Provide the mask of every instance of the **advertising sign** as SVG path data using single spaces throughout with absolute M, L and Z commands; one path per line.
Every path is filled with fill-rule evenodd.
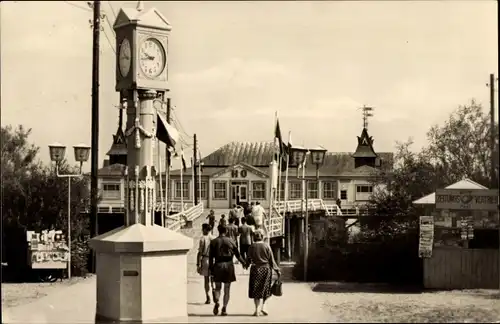
M 472 190 L 456 189 L 438 189 L 436 192 L 435 201 L 437 210 L 438 209 L 467 210 L 487 210 L 496 211 L 499 203 L 498 190 L 476 189 Z
M 430 258 L 432 255 L 433 244 L 434 238 L 434 220 L 433 216 L 420 216 L 420 224 L 419 247 L 419 257 L 424 258 Z
M 27 231 L 27 239 L 29 247 L 30 260 L 29 261 L 32 268 L 37 269 L 66 269 L 69 258 L 69 249 L 61 231 L 50 230 L 52 231 L 45 230 L 39 233 L 32 231 Z

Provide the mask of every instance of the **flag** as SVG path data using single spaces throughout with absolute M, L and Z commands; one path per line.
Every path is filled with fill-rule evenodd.
M 165 143 L 170 151 L 175 150 L 175 146 L 179 140 L 179 132 L 172 126 L 168 123 L 161 113 L 157 113 L 157 125 L 156 136 L 161 142 Z
M 181 148 L 181 154 L 182 168 L 183 172 L 186 172 L 187 168 L 186 166 L 186 162 L 184 156 L 183 148 Z
M 292 146 L 291 132 L 289 132 L 289 135 L 288 142 L 285 146 L 286 155 L 286 159 L 287 165 L 293 164 L 293 161 L 291 160 Z
M 283 155 L 285 152 L 284 144 L 282 139 L 280 127 L 278 118 L 277 120 L 276 118 L 275 136 L 275 139 L 278 139 L 279 151 L 280 156 L 284 156 Z

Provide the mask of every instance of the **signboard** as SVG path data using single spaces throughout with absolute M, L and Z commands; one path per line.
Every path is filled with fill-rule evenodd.
M 476 189 L 472 190 L 462 189 L 436 189 L 435 201 L 437 210 L 438 209 L 467 210 L 486 210 L 497 211 L 499 200 L 498 196 L 499 194 L 498 190 Z
M 474 238 L 474 220 L 472 216 L 468 216 L 466 217 L 462 217 L 461 222 L 460 220 L 461 234 L 461 239 L 464 240 L 470 240 Z
M 424 258 L 430 258 L 432 255 L 433 244 L 434 238 L 434 220 L 433 216 L 420 216 L 420 224 L 419 247 L 419 257 Z
M 49 231 L 45 230 L 40 233 L 33 231 L 27 231 L 27 239 L 30 251 L 30 257 L 29 261 L 32 268 L 37 269 L 47 269 L 66 268 L 69 260 L 69 249 L 61 231 L 55 231 L 53 230 Z

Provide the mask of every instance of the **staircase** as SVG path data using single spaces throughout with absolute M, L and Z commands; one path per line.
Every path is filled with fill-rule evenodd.
M 170 229 L 175 231 L 179 231 L 182 227 L 192 223 L 196 219 L 201 216 L 204 210 L 203 202 L 198 204 L 184 211 L 182 211 L 172 215 L 165 215 L 165 221 L 166 227 Z
M 305 209 L 305 201 L 299 199 L 297 200 L 281 201 L 275 202 L 270 220 L 270 237 L 282 236 L 284 232 L 283 225 L 284 227 L 284 216 L 287 212 L 292 213 L 300 212 Z M 349 206 L 342 209 L 335 203 L 326 203 L 321 199 L 308 199 L 307 206 L 309 211 L 317 211 L 324 210 L 327 216 L 353 217 L 362 216 L 365 212 L 360 212 L 359 207 Z

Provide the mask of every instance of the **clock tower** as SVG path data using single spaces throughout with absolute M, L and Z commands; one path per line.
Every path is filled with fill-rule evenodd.
M 137 9 L 123 8 L 119 11 L 114 26 L 117 44 L 116 67 L 116 89 L 124 101 L 127 117 L 124 135 L 127 153 L 127 165 L 124 182 L 125 226 L 93 238 L 89 243 L 96 252 L 97 295 L 96 308 L 96 320 L 101 321 L 123 321 L 142 322 L 187 321 L 187 254 L 193 243 L 192 239 L 169 229 L 154 224 L 154 213 L 156 202 L 156 174 L 153 155 L 158 125 L 161 121 L 153 104 L 155 100 L 161 100 L 169 90 L 168 77 L 168 43 L 171 27 L 165 17 L 156 9 L 152 8 L 146 11 L 142 10 L 142 2 L 138 4 Z M 175 298 L 168 297 L 171 291 L 176 291 Z
M 125 193 L 128 224 L 140 223 L 145 225 L 154 223 L 154 207 L 156 203 L 156 186 L 153 156 L 157 125 L 156 111 L 153 105 L 154 101 L 169 91 L 168 78 L 168 42 L 171 30 L 171 26 L 165 17 L 154 7 L 144 12 L 140 4 L 137 9 L 123 8 L 119 12 L 113 27 L 116 34 L 116 90 L 121 92 L 127 103 L 127 118 L 125 135 L 129 149 L 127 162 L 128 168 Z

